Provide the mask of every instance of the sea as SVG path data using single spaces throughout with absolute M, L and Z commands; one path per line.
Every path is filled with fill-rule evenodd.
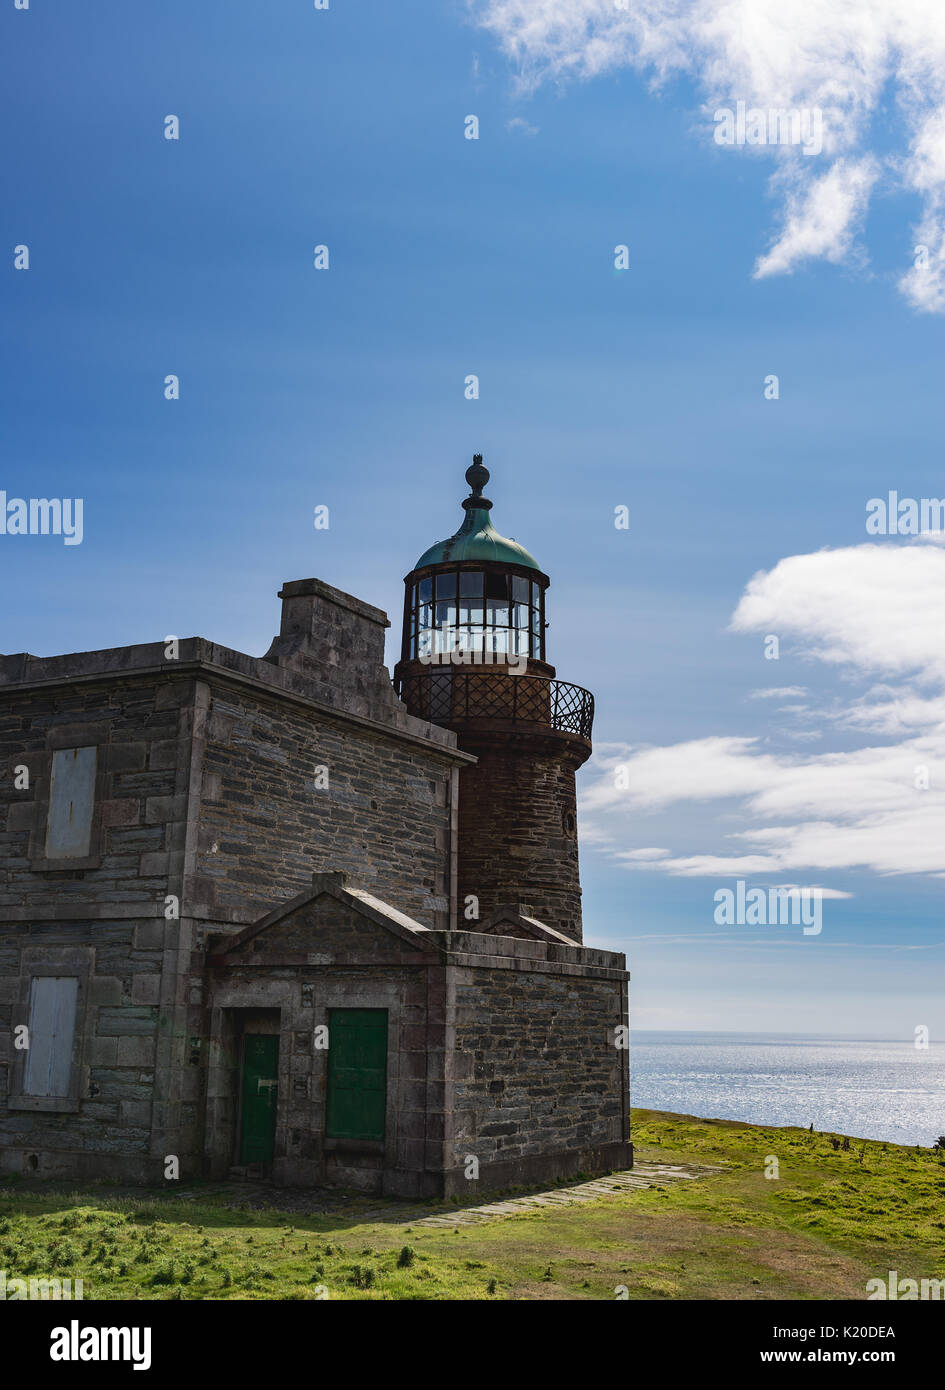
M 632 1106 L 767 1125 L 813 1127 L 817 1131 L 889 1141 L 900 1144 L 930 1146 L 945 1130 L 945 1043 L 930 1042 L 927 1049 L 919 1049 L 910 1041 L 888 1041 L 843 1037 L 697 1032 L 633 1032 L 630 1039 L 631 1099 Z

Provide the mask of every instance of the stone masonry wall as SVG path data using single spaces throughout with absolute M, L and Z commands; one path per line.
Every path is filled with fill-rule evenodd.
M 0 1057 L 0 1171 L 37 1171 L 40 1175 L 113 1176 L 133 1180 L 157 1180 L 163 1169 L 163 1145 L 152 1151 L 164 939 L 171 925 L 161 921 L 128 919 L 37 924 L 4 933 L 0 947 Z M 12 1025 L 28 1021 L 29 978 L 42 967 L 66 975 L 80 974 L 87 987 L 86 1007 L 80 1011 L 75 1047 L 79 1065 L 78 1099 L 74 1110 L 45 1112 L 19 1108 L 7 1091 L 15 1056 L 9 1044 Z M 198 1077 L 185 1073 L 177 1090 L 186 1112 L 182 1120 L 194 1127 L 197 1116 Z
M 564 750 L 544 752 L 531 741 L 497 735 L 481 738 L 462 733 L 460 746 L 478 757 L 479 762 L 460 771 L 458 895 L 461 919 L 467 896 L 476 895 L 482 922 L 498 907 L 508 902 L 525 901 L 531 904 L 536 918 L 579 942 L 582 934 L 581 897 L 576 820 L 575 771 Z
M 623 1142 L 628 1139 L 625 1111 L 627 1052 L 613 1046 L 614 1028 L 626 1021 L 626 987 L 621 981 L 509 969 L 466 968 L 456 970 L 455 1126 L 450 1161 L 459 1168 L 469 1153 L 478 1157 L 487 1182 L 489 1165 Z
M 364 727 L 345 727 L 308 709 L 276 702 L 267 695 L 212 683 L 206 728 L 198 849 L 194 880 L 187 885 L 187 897 L 209 918 L 221 910 L 258 908 L 256 916 L 308 886 L 314 871 L 345 870 L 369 891 L 427 926 L 449 924 L 450 758 Z
M 190 923 L 164 917 L 167 894 L 179 894 L 184 864 L 194 688 L 191 679 L 144 675 L 26 690 L 0 687 L 0 1061 L 0 1168 L 155 1179 L 163 1169 L 163 1154 L 195 1147 L 199 1078 L 183 1059 L 191 990 Z M 37 972 L 79 976 L 82 992 L 75 1049 L 79 1078 L 73 1111 L 20 1108 L 9 1092 L 19 1058 L 12 1045 L 13 1025 L 27 1022 L 30 981 Z M 82 869 L 35 867 L 41 864 L 51 758 L 55 748 L 96 745 L 98 770 L 91 852 Z M 15 789 L 12 771 L 17 765 L 29 768 L 29 788 Z
M 96 911 L 103 905 L 154 904 L 166 894 L 169 876 L 181 870 L 186 824 L 186 766 L 189 750 L 192 683 L 155 675 L 22 691 L 0 687 L 0 899 L 3 916 L 66 911 L 81 905 Z M 98 777 L 92 847 L 98 865 L 78 870 L 36 872 L 32 865 L 41 858 L 52 753 L 55 748 L 93 744 L 97 747 Z M 12 770 L 19 764 L 29 769 L 29 788 L 16 789 Z

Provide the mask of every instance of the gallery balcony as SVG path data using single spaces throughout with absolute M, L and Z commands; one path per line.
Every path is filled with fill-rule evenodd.
M 594 696 L 584 688 L 555 679 L 524 675 L 512 675 L 505 666 L 489 670 L 469 672 L 438 668 L 401 674 L 395 681 L 397 692 L 412 715 L 443 726 L 466 730 L 489 728 L 569 735 L 590 744 L 594 711 Z

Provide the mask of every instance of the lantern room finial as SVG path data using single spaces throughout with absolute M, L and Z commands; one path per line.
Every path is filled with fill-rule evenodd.
M 414 569 L 471 561 L 487 562 L 491 565 L 510 565 L 536 570 L 540 568 L 537 562 L 524 547 L 498 533 L 492 524 L 490 513 L 493 507 L 492 501 L 482 495 L 483 488 L 489 481 L 491 473 L 483 466 L 481 454 L 474 454 L 472 464 L 464 473 L 471 490 L 469 495 L 462 502 L 464 517 L 459 530 L 449 537 L 424 551 Z
M 487 511 L 491 510 L 493 503 L 482 495 L 483 488 L 490 478 L 490 472 L 483 466 L 481 454 L 474 454 L 473 459 L 473 464 L 466 470 L 465 477 L 472 490 L 471 495 L 463 501 L 463 506 L 467 511 L 475 509 Z

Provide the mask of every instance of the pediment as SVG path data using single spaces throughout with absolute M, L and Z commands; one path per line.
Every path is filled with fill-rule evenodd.
M 213 962 L 233 964 L 240 960 L 274 956 L 307 959 L 310 964 L 368 963 L 379 954 L 383 959 L 429 950 L 438 938 L 428 928 L 359 887 L 350 884 L 343 873 L 322 873 L 313 875 L 312 887 L 276 907 L 255 923 L 230 936 L 214 936 L 209 945 Z
M 580 947 L 581 943 L 542 922 L 534 916 L 530 907 L 524 904 L 508 904 L 499 907 L 489 918 L 478 927 L 478 931 L 485 934 L 516 937 L 520 939 L 536 940 L 567 946 Z

